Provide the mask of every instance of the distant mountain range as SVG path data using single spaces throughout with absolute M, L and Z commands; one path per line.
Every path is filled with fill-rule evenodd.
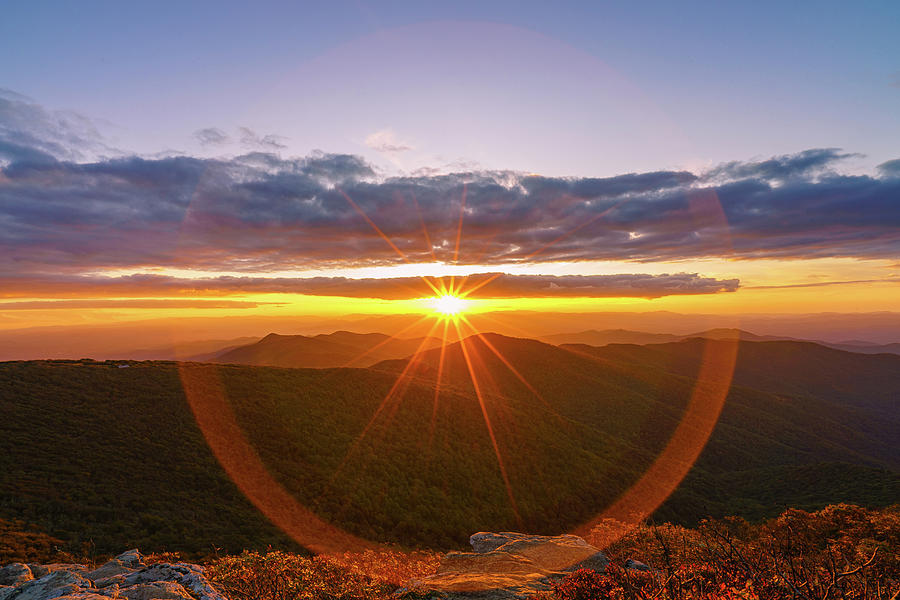
M 351 366 L 368 367 L 384 360 L 403 358 L 411 355 L 418 349 L 427 350 L 440 346 L 441 340 L 434 338 L 397 338 L 378 333 L 363 334 L 343 331 L 313 336 L 270 334 L 249 344 L 237 345 L 232 341 L 220 352 L 208 351 L 204 354 L 191 356 L 181 353 L 179 359 L 195 361 L 297 368 L 321 368 Z M 804 341 L 774 336 L 761 336 L 737 329 L 719 328 L 686 335 L 662 334 L 618 329 L 598 331 L 593 330 L 544 336 L 541 340 L 554 345 L 581 344 L 600 347 L 612 344 L 630 344 L 643 345 L 675 342 L 695 338 L 722 340 L 765 341 Z M 900 354 L 900 344 L 882 345 L 858 343 L 834 344 L 814 342 L 827 347 L 865 354 L 889 353 Z M 212 347 L 214 343 L 210 341 L 205 347 Z
M 314 336 L 269 334 L 260 340 L 250 344 L 228 349 L 211 357 L 208 362 L 244 364 L 267 366 L 324 368 L 329 367 L 367 367 L 384 360 L 409 356 L 419 349 L 426 350 L 439 346 L 442 340 L 421 338 L 409 339 L 394 338 L 380 333 L 359 334 L 346 331 L 338 331 L 331 334 L 322 334 Z M 203 360 L 198 357 L 193 360 Z
M 425 351 L 414 365 L 405 358 L 385 359 L 366 368 L 278 368 L 229 364 L 187 365 L 212 375 L 223 393 L 262 461 L 289 492 L 324 518 L 367 538 L 444 547 L 462 546 L 471 531 L 525 529 L 543 534 L 568 530 L 610 504 L 650 466 L 682 418 L 705 353 L 722 351 L 730 342 L 695 338 L 659 344 L 552 345 L 537 340 L 487 334 L 458 342 Z M 26 520 L 75 545 L 93 538 L 110 546 L 199 551 L 213 546 L 233 550 L 291 545 L 241 495 L 208 450 L 185 398 L 176 362 L 33 361 L 0 363 L 0 391 L 5 417 L 0 420 L 0 518 Z M 840 501 L 883 506 L 900 499 L 900 356 L 849 353 L 805 341 L 741 341 L 730 394 L 710 440 L 685 480 L 654 517 L 690 525 L 705 516 L 741 515 L 754 520 L 777 514 L 786 507 L 813 508 Z M 300 362 L 320 353 L 322 363 L 336 363 L 365 348 L 373 355 L 390 346 L 387 337 L 341 333 L 313 337 L 271 336 L 243 348 L 257 348 L 253 360 L 269 360 L 280 343 Z M 469 375 L 470 366 L 477 374 L 477 391 Z
M 211 351 L 259 340 L 261 332 L 310 336 L 342 330 L 363 333 L 380 333 L 408 338 L 427 337 L 435 321 L 420 314 L 323 316 L 319 315 L 200 317 L 185 317 L 82 325 L 15 328 L 16 314 L 0 314 L 0 360 L 61 359 L 93 358 L 97 360 L 116 359 L 160 360 L 190 356 L 207 359 Z M 856 313 L 715 315 L 711 314 L 682 314 L 665 311 L 560 313 L 529 311 L 496 311 L 485 313 L 474 313 L 467 316 L 479 331 L 492 331 L 506 335 L 539 339 L 564 332 L 623 330 L 669 334 L 682 337 L 717 328 L 739 328 L 762 336 L 823 341 L 845 349 L 861 352 L 897 351 L 896 345 L 900 340 L 900 312 Z M 222 342 L 217 347 L 185 352 L 184 348 L 196 343 L 205 344 Z M 866 344 L 885 345 L 889 347 L 865 349 Z
M 721 339 L 738 339 L 746 341 L 810 341 L 831 348 L 866 354 L 877 354 L 881 353 L 900 354 L 900 343 L 879 344 L 857 340 L 834 343 L 817 340 L 803 340 L 792 337 L 768 335 L 757 335 L 744 330 L 729 328 L 716 328 L 695 333 L 682 335 L 625 330 L 624 329 L 590 330 L 572 333 L 565 333 L 542 336 L 541 340 L 557 345 L 568 344 L 582 344 L 596 346 L 605 346 L 611 344 L 630 344 L 645 345 L 680 341 L 692 338 Z

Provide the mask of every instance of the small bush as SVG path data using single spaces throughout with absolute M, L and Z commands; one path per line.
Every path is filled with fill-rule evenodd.
M 305 557 L 300 555 L 274 551 L 265 554 L 246 552 L 240 555 L 220 559 L 208 567 L 207 576 L 230 598 L 237 600 L 373 600 L 388 599 L 395 590 L 410 579 L 434 572 L 437 562 L 437 555 L 429 553 L 406 554 L 397 552 L 368 552 L 357 554 L 347 554 L 340 557 Z
M 65 544 L 62 540 L 52 537 L 41 531 L 35 526 L 31 526 L 20 520 L 11 521 L 0 519 L 0 566 L 13 562 L 53 562 L 65 557 L 61 549 Z
M 618 597 L 620 589 L 616 582 L 606 575 L 602 575 L 593 570 L 585 569 L 579 569 L 553 585 L 554 594 L 561 600 L 600 600 Z

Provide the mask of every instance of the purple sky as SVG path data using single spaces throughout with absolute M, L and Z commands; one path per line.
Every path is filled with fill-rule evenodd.
M 300 3 L 228 3 L 6 2 L 0 25 L 0 86 L 27 96 L 51 110 L 74 110 L 94 121 L 109 148 L 145 154 L 174 151 L 210 157 L 262 148 L 302 156 L 313 150 L 360 155 L 388 173 L 469 168 L 508 169 L 552 175 L 605 176 L 646 170 L 703 167 L 730 160 L 746 160 L 832 146 L 858 154 L 844 168 L 861 173 L 897 156 L 900 133 L 900 6 L 896 3 L 582 3 L 474 3 L 356 2 L 310 8 Z

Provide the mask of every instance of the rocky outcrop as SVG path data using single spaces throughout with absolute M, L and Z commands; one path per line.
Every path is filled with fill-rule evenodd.
M 575 570 L 585 568 L 603 572 L 609 562 L 604 554 L 581 538 L 573 535 L 540 536 L 509 532 L 499 533 L 480 532 L 470 536 L 473 553 L 451 552 L 444 556 L 436 574 L 413 582 L 399 593 L 413 592 L 420 594 L 431 594 L 435 597 L 449 599 L 505 600 L 526 598 L 539 591 L 548 591 L 553 580 Z
M 135 549 L 124 553 L 94 569 L 75 564 L 57 564 L 45 565 L 14 563 L 0 569 L 0 600 L 107 600 L 111 598 L 126 600 L 228 600 L 205 579 L 202 566 L 186 563 L 160 563 L 146 566 L 143 556 Z

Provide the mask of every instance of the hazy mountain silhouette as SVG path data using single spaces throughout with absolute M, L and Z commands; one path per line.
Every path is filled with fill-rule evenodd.
M 412 355 L 421 345 L 425 350 L 439 345 L 441 340 L 418 338 L 410 339 L 394 338 L 378 333 L 359 334 L 346 331 L 338 331 L 331 334 L 322 334 L 314 336 L 269 334 L 257 342 L 224 351 L 211 358 L 209 362 L 288 367 L 308 367 L 317 368 L 351 366 L 358 367 L 369 366 L 382 360 Z
M 261 333 L 301 334 L 308 336 L 342 330 L 364 333 L 381 333 L 412 338 L 428 336 L 434 322 L 420 314 L 405 315 L 277 316 L 186 317 L 84 325 L 33 327 L 0 331 L 0 360 L 16 360 L 58 358 L 78 359 L 84 357 L 96 359 L 144 358 L 163 359 L 173 356 L 172 350 L 190 342 L 212 340 L 230 340 L 241 337 L 259 338 Z M 506 335 L 535 338 L 591 329 L 600 331 L 618 329 L 685 336 L 715 328 L 741 328 L 761 335 L 825 341 L 830 344 L 843 344 L 845 340 L 859 340 L 869 344 L 888 345 L 881 351 L 896 352 L 895 344 L 900 341 L 900 312 L 845 314 L 830 313 L 799 315 L 740 315 L 682 314 L 665 311 L 630 312 L 560 313 L 530 311 L 498 311 L 468 315 L 479 331 L 495 331 Z M 148 356 L 141 349 L 167 349 L 168 354 Z M 590 343 L 586 340 L 561 340 L 553 343 Z M 842 349 L 864 352 L 873 350 L 847 347 Z M 232 345 L 227 342 L 217 349 Z
M 571 333 L 564 333 L 541 336 L 542 340 L 556 345 L 571 344 L 582 344 L 594 346 L 605 346 L 611 344 L 633 344 L 642 345 L 681 341 L 692 338 L 723 339 L 739 339 L 745 341 L 810 341 L 826 347 L 864 354 L 877 354 L 881 353 L 900 354 L 900 343 L 880 344 L 856 340 L 834 343 L 818 340 L 807 340 L 794 337 L 770 335 L 758 335 L 744 330 L 733 328 L 714 328 L 708 330 L 682 335 L 616 329 L 599 331 L 593 330 Z

